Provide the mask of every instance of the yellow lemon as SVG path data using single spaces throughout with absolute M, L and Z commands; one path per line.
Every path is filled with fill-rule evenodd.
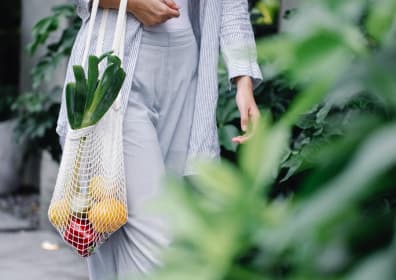
M 114 232 L 127 222 L 127 217 L 128 215 L 126 206 L 123 203 L 116 199 L 104 199 L 93 206 L 88 213 L 88 220 L 92 223 L 94 231 L 98 233 L 110 232 Z
M 62 200 L 54 202 L 50 205 L 50 207 L 48 211 L 48 216 L 50 221 L 54 226 L 58 228 L 62 228 L 66 227 L 69 221 L 70 217 L 70 204 L 66 199 L 62 199 Z

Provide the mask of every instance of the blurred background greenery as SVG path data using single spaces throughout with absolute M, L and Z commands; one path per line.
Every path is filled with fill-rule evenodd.
M 396 277 L 395 217 L 396 133 L 396 50 L 396 2 L 392 0 L 366 1 L 361 0 L 341 1 L 317 1 L 299 1 L 299 6 L 286 14 L 288 18 L 281 33 L 271 34 L 271 27 L 264 28 L 266 37 L 258 40 L 258 53 L 266 81 L 255 92 L 263 113 L 261 124 L 250 144 L 236 147 L 226 141 L 227 136 L 238 132 L 238 116 L 232 103 L 233 93 L 226 93 L 224 77 L 221 86 L 221 97 L 218 116 L 225 159 L 220 163 L 200 163 L 202 174 L 185 182 L 169 177 L 169 198 L 163 205 L 173 217 L 176 241 L 167 253 L 167 264 L 151 279 L 233 279 L 237 280 L 274 279 L 329 279 L 390 280 Z M 259 10 L 266 18 L 271 13 L 273 1 L 254 1 L 252 19 Z M 260 30 L 259 24 L 268 22 L 263 18 L 256 21 L 255 29 Z M 269 5 L 267 11 L 263 13 L 264 5 Z
M 262 119 L 253 139 L 247 145 L 237 146 L 230 141 L 231 137 L 239 134 L 239 116 L 235 101 L 235 89 L 229 90 L 224 64 L 219 67 L 219 96 L 217 117 L 223 158 L 222 163 L 201 163 L 202 176 L 185 179 L 168 178 L 169 196 L 160 204 L 162 211 L 168 211 L 173 218 L 176 240 L 166 255 L 166 265 L 152 279 L 192 280 L 233 279 L 238 280 L 275 279 L 298 280 L 322 279 L 393 280 L 396 274 L 395 214 L 396 196 L 395 180 L 396 168 L 396 2 L 392 0 L 308 0 L 294 1 L 257 0 L 249 1 L 252 21 L 257 40 L 258 56 L 265 80 L 254 93 L 262 114 Z M 59 160 L 61 153 L 55 131 L 56 119 L 59 107 L 59 87 L 43 90 L 42 84 L 49 80 L 57 66 L 68 57 L 80 22 L 71 4 L 53 8 L 53 14 L 39 22 L 33 29 L 34 39 L 27 49 L 32 54 L 40 48 L 45 50 L 32 72 L 32 91 L 13 100 L 13 89 L 9 87 L 3 92 L 11 92 L 0 103 L 0 117 L 7 118 L 12 115 L 17 117 L 17 137 L 51 153 L 54 159 Z M 49 43 L 49 34 L 60 31 L 59 41 Z M 58 24 L 66 19 L 67 25 Z

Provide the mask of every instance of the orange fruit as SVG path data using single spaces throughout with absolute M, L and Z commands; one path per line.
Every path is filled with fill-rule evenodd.
M 70 204 L 66 199 L 62 199 L 51 204 L 48 210 L 48 216 L 50 221 L 54 226 L 58 228 L 62 228 L 66 227 L 69 221 L 70 217 Z
M 114 199 L 105 199 L 95 204 L 88 213 L 88 218 L 92 225 L 95 232 L 100 233 L 109 232 L 113 232 L 119 229 L 123 225 L 127 222 L 127 218 L 128 214 L 126 206 L 118 200 Z
M 88 188 L 88 192 L 91 198 L 97 201 L 101 201 L 102 200 L 111 198 L 112 194 L 114 191 L 114 187 L 111 187 L 106 184 L 106 179 L 101 176 L 95 176 L 90 180 Z

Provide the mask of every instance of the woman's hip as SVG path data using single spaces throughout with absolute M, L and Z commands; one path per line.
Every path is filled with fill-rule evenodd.
M 175 100 L 187 98 L 185 96 L 192 96 L 195 92 L 191 90 L 191 85 L 196 85 L 199 54 L 194 34 L 191 29 L 172 32 L 161 32 L 145 31 L 143 36 L 133 79 L 131 91 L 129 97 L 129 107 L 144 107 L 143 109 L 148 110 L 151 115 L 158 115 L 162 109 L 170 104 L 177 107 Z

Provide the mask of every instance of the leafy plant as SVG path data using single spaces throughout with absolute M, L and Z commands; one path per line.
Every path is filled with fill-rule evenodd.
M 81 20 L 77 17 L 74 5 L 60 5 L 53 8 L 53 14 L 40 20 L 33 28 L 32 32 L 33 40 L 26 48 L 30 55 L 34 55 L 39 47 L 48 44 L 46 47 L 47 51 L 39 60 L 36 66 L 32 69 L 33 89 L 38 89 L 42 83 L 51 81 L 54 72 L 60 62 L 70 55 L 77 33 L 81 25 Z M 64 28 L 58 41 L 52 43 L 48 43 L 51 34 L 59 31 L 62 26 L 61 24 L 66 20 L 66 26 L 63 27 Z
M 21 95 L 16 102 L 12 104 L 12 109 L 18 117 L 18 121 L 16 129 L 15 138 L 18 143 L 27 143 L 25 152 L 25 156 L 38 153 L 42 150 L 46 150 L 50 153 L 54 160 L 60 161 L 61 149 L 58 143 L 58 137 L 55 131 L 54 127 L 60 107 L 58 101 L 58 97 L 62 89 L 56 86 L 52 91 L 43 93 L 32 92 Z
M 32 153 L 36 153 L 42 150 L 48 150 L 53 158 L 58 161 L 60 160 L 61 150 L 58 137 L 55 131 L 57 118 L 59 112 L 61 89 L 57 86 L 52 89 L 47 90 L 45 85 L 52 79 L 54 73 L 60 62 L 68 58 L 70 54 L 77 33 L 81 24 L 81 20 L 76 14 L 74 5 L 63 5 L 52 8 L 53 14 L 39 21 L 33 28 L 33 40 L 26 50 L 33 56 L 40 46 L 46 46 L 46 51 L 44 55 L 40 57 L 37 63 L 33 68 L 31 73 L 32 77 L 32 90 L 30 93 L 22 94 L 13 106 L 13 109 L 18 118 L 18 122 L 16 130 L 16 139 L 20 142 L 27 142 L 27 154 Z M 60 38 L 55 42 L 49 42 L 50 35 L 61 30 Z
M 394 180 L 396 168 L 396 80 L 393 75 L 396 69 L 396 53 L 393 46 L 396 42 L 396 4 L 393 0 L 370 1 L 324 1 L 304 1 L 292 19 L 290 31 L 259 42 L 258 47 L 261 61 L 274 72 L 281 73 L 287 82 L 299 90 L 284 102 L 286 110 L 273 117 L 269 110 L 265 112 L 254 137 L 238 151 L 237 165 L 226 161 L 197 163 L 201 175 L 185 180 L 169 177 L 167 197 L 161 203 L 155 202 L 156 207 L 170 215 L 174 241 L 166 252 L 164 265 L 149 279 L 206 279 L 260 280 L 265 279 L 303 280 L 308 279 L 394 280 L 396 255 L 396 190 Z M 292 150 L 299 151 L 301 164 L 292 173 L 285 176 L 283 164 L 291 159 Z M 377 48 L 371 48 L 373 37 Z M 306 133 L 312 133 L 308 142 Z
M 0 122 L 5 121 L 11 119 L 14 115 L 12 110 L 10 109 L 14 101 L 15 103 L 16 97 L 16 89 L 12 86 L 1 86 L 0 89 L 0 95 L 2 96 L 0 100 Z
M 96 124 L 104 115 L 109 109 L 117 97 L 124 81 L 126 74 L 121 65 L 121 61 L 119 57 L 110 53 L 106 53 L 100 57 L 94 56 L 89 56 L 89 61 L 87 77 L 82 66 L 77 64 L 73 66 L 75 81 L 68 84 L 66 88 L 66 96 L 68 119 L 73 129 L 78 129 L 90 126 Z M 108 63 L 102 77 L 99 80 L 99 64 L 106 58 Z

